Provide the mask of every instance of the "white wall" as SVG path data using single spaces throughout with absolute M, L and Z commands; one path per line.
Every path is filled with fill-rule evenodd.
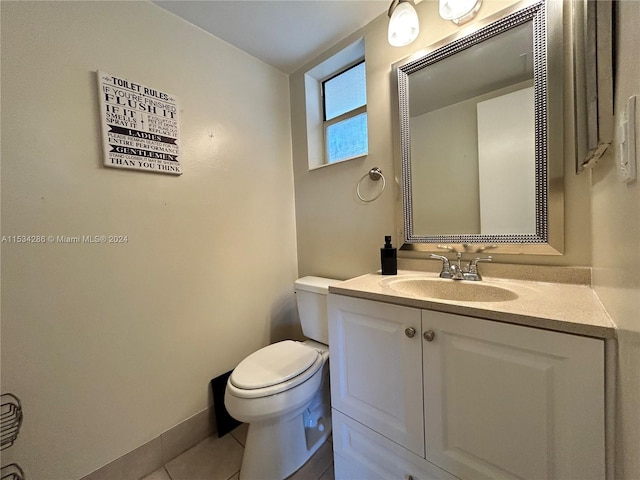
M 481 232 L 485 234 L 536 234 L 536 219 L 534 202 L 535 194 L 535 158 L 534 87 L 529 87 L 477 103 L 478 150 Z
M 18 461 L 32 480 L 70 480 L 79 478 L 157 436 L 211 404 L 208 380 L 234 367 L 243 357 L 273 339 L 290 335 L 297 318 L 292 287 L 297 274 L 288 86 L 288 77 L 148 2 L 55 2 L 2 2 L 2 235 L 128 235 L 128 243 L 119 245 L 59 244 L 2 244 L 2 392 L 13 392 L 22 399 L 26 417 L 17 443 L 3 453 L 3 464 Z M 95 70 L 99 69 L 174 94 L 180 99 L 182 177 L 103 168 Z
M 640 476 L 640 266 L 640 183 L 624 184 L 618 179 L 616 165 L 619 159 L 617 146 L 610 148 L 592 172 L 593 250 L 594 285 L 597 293 L 618 328 L 619 364 L 618 383 L 618 455 L 620 468 L 615 479 L 637 480 Z M 628 96 L 640 94 L 640 62 L 638 58 L 638 46 L 640 42 L 640 2 L 623 1 L 617 3 L 617 46 L 615 100 L 616 124 L 621 121 Z M 640 153 L 640 138 L 636 146 Z M 616 137 L 615 144 L 621 140 Z

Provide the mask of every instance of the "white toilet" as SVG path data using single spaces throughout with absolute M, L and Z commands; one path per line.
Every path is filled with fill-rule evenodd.
M 300 468 L 327 439 L 331 431 L 328 348 L 328 327 L 326 301 L 329 286 L 340 281 L 310 276 L 295 281 L 296 299 L 303 332 L 310 340 L 299 342 L 287 340 L 264 347 L 245 358 L 234 370 L 228 380 L 224 400 L 226 409 L 236 419 L 249 424 L 248 432 L 240 474 L 240 480 L 283 480 Z

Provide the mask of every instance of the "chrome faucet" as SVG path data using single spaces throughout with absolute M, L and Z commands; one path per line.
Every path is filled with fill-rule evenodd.
M 432 258 L 439 259 L 443 262 L 442 269 L 439 276 L 441 278 L 446 278 L 451 279 L 452 277 L 450 263 L 448 258 L 447 257 L 435 254 L 431 254 L 430 257 Z
M 456 260 L 453 264 L 447 257 L 435 254 L 431 254 L 430 257 L 441 260 L 442 262 L 442 269 L 439 275 L 440 278 L 459 280 L 480 281 L 482 279 L 478 271 L 477 265 L 479 262 L 492 261 L 492 256 L 475 258 L 465 265 L 462 265 L 461 261 L 462 253 L 458 252 L 456 254 Z

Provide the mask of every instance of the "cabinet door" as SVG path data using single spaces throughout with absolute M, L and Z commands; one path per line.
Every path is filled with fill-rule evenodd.
M 381 435 L 338 412 L 334 408 L 333 419 L 333 425 L 334 471 L 336 480 L 457 480 L 457 478 L 396 444 Z
M 420 332 L 421 310 L 377 302 L 330 294 L 328 302 L 332 407 L 355 419 L 420 456 L 424 456 L 424 432 L 423 428 L 421 342 Z
M 423 330 L 435 333 L 432 341 L 423 340 L 425 431 L 426 458 L 451 473 L 463 479 L 560 479 L 605 479 L 604 444 L 604 346 L 601 340 L 423 310 Z

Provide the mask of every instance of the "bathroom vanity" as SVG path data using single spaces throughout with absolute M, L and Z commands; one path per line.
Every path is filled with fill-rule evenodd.
M 437 274 L 401 271 L 398 276 L 366 275 L 331 286 L 328 305 L 335 479 L 536 479 L 611 479 L 612 433 L 606 405 L 612 402 L 608 361 L 615 346 L 615 328 L 589 286 L 512 280 L 484 280 L 478 283 L 438 279 Z

